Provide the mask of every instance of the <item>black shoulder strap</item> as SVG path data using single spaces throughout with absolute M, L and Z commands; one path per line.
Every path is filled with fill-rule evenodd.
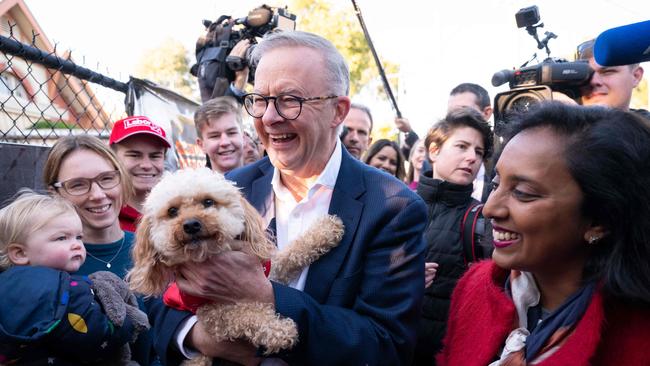
M 482 211 L 483 205 L 482 203 L 473 203 L 467 210 L 464 215 L 461 225 L 461 239 L 463 246 L 463 253 L 465 264 L 468 265 L 472 262 L 474 262 L 478 259 L 476 251 L 475 234 L 476 224 Z

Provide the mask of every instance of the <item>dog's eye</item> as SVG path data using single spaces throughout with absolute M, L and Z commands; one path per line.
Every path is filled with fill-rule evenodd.
M 215 203 L 214 200 L 207 198 L 208 199 L 204 199 L 203 202 L 202 201 L 204 207 L 206 208 L 214 206 Z
M 178 214 L 178 208 L 176 207 L 170 207 L 168 210 L 168 216 L 174 218 L 172 217 L 176 217 Z

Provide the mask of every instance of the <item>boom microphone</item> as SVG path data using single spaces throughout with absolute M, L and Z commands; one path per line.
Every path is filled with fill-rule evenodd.
M 616 66 L 633 64 L 641 62 L 650 61 L 650 21 L 644 21 L 610 29 L 605 31 L 598 36 L 594 45 L 594 56 L 595 60 L 599 65 L 606 66 Z

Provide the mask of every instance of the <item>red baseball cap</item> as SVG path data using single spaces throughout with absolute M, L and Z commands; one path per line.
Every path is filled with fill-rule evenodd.
M 144 116 L 132 116 L 116 121 L 114 124 L 109 139 L 109 146 L 119 142 L 131 136 L 139 134 L 149 134 L 159 139 L 168 148 L 172 147 L 166 137 L 166 134 L 163 128 L 157 125 Z

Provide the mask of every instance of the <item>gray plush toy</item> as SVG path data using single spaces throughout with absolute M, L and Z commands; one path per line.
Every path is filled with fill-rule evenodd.
M 146 331 L 150 328 L 147 315 L 139 309 L 136 297 L 129 289 L 125 282 L 112 272 L 104 271 L 98 271 L 88 276 L 92 282 L 92 288 L 105 313 L 111 322 L 117 326 L 122 326 L 127 316 L 134 325 L 135 330 L 131 342 L 135 341 L 139 334 Z M 119 359 L 119 365 L 130 366 L 138 366 L 137 362 L 131 360 L 131 354 L 128 342 L 124 347 Z

